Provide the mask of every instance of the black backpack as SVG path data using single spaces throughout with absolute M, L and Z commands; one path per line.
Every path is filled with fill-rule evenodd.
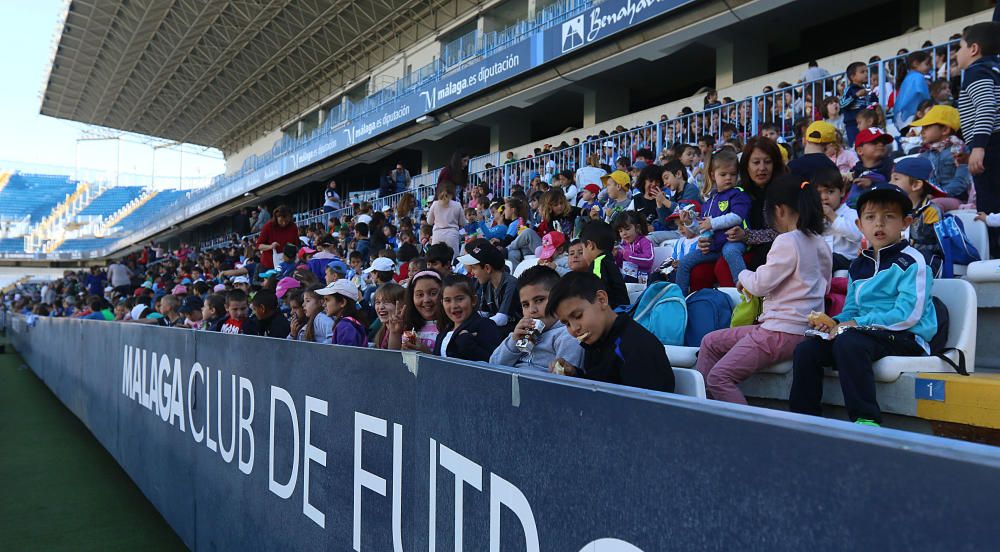
M 948 364 L 960 375 L 969 375 L 966 366 L 965 356 L 963 351 L 954 347 L 946 347 L 949 335 L 950 316 L 946 305 L 937 297 L 932 297 L 933 306 L 934 306 L 937 319 L 937 330 L 929 344 L 931 355 L 935 356 Z M 959 360 L 957 364 L 945 354 L 954 351 L 958 353 Z

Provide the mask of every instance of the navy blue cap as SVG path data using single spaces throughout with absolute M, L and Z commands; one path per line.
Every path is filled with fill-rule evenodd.
M 189 295 L 183 300 L 182 305 L 178 308 L 178 312 L 184 314 L 197 310 L 201 310 L 203 306 L 203 301 L 198 295 Z
M 928 159 L 917 155 L 913 156 L 902 157 L 896 160 L 893 168 L 893 172 L 899 173 L 913 178 L 925 181 L 929 181 L 933 171 L 932 162 Z
M 349 270 L 348 266 L 342 261 L 337 259 L 333 259 L 325 266 L 330 269 L 334 272 L 342 276 L 348 274 Z
M 932 163 L 928 158 L 916 155 L 912 155 L 897 159 L 892 171 L 919 180 L 924 181 L 928 192 L 934 197 L 944 197 L 948 195 L 946 192 L 931 182 L 931 180 L 934 170 Z
M 889 183 L 885 183 L 884 181 L 875 183 L 858 197 L 856 205 L 856 210 L 860 213 L 865 203 L 873 200 L 890 201 L 898 203 L 902 207 L 903 215 L 907 215 L 913 210 L 913 205 L 907 193 L 897 186 Z

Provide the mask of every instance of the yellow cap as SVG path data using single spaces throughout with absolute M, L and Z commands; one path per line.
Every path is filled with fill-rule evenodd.
M 630 188 L 631 180 L 628 174 L 620 170 L 616 170 L 609 175 L 605 175 L 601 177 L 602 182 L 606 188 L 609 186 L 608 179 L 612 180 L 622 188 Z
M 921 127 L 936 124 L 940 124 L 948 127 L 957 132 L 960 128 L 960 120 L 959 111 L 954 107 L 943 105 L 934 105 L 922 118 L 912 121 L 908 126 L 915 127 Z
M 813 143 L 822 144 L 834 142 L 837 140 L 836 132 L 836 128 L 832 125 L 824 121 L 815 121 L 809 125 L 806 131 L 805 136 L 806 141 Z

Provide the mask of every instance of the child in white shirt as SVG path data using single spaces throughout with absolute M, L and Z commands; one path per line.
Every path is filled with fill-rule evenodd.
M 819 190 L 823 209 L 824 225 L 823 237 L 833 253 L 833 271 L 848 270 L 852 261 L 858 256 L 863 237 L 856 223 L 858 218 L 856 211 L 843 202 L 845 186 L 842 175 L 834 169 L 819 169 L 814 173 L 812 185 Z

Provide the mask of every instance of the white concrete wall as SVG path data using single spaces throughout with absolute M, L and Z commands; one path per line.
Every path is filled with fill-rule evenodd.
M 272 131 L 255 141 L 250 145 L 242 149 L 226 158 L 226 165 L 225 172 L 227 175 L 239 171 L 242 167 L 245 160 L 252 155 L 261 155 L 269 152 L 276 142 L 282 138 L 283 134 L 280 128 Z
M 414 72 L 433 61 L 434 57 L 439 54 L 441 46 L 436 37 L 429 37 L 395 55 L 387 61 L 373 70 L 370 88 L 369 92 L 374 92 L 386 86 L 389 82 L 393 82 L 405 75 L 406 68 L 408 64 Z

